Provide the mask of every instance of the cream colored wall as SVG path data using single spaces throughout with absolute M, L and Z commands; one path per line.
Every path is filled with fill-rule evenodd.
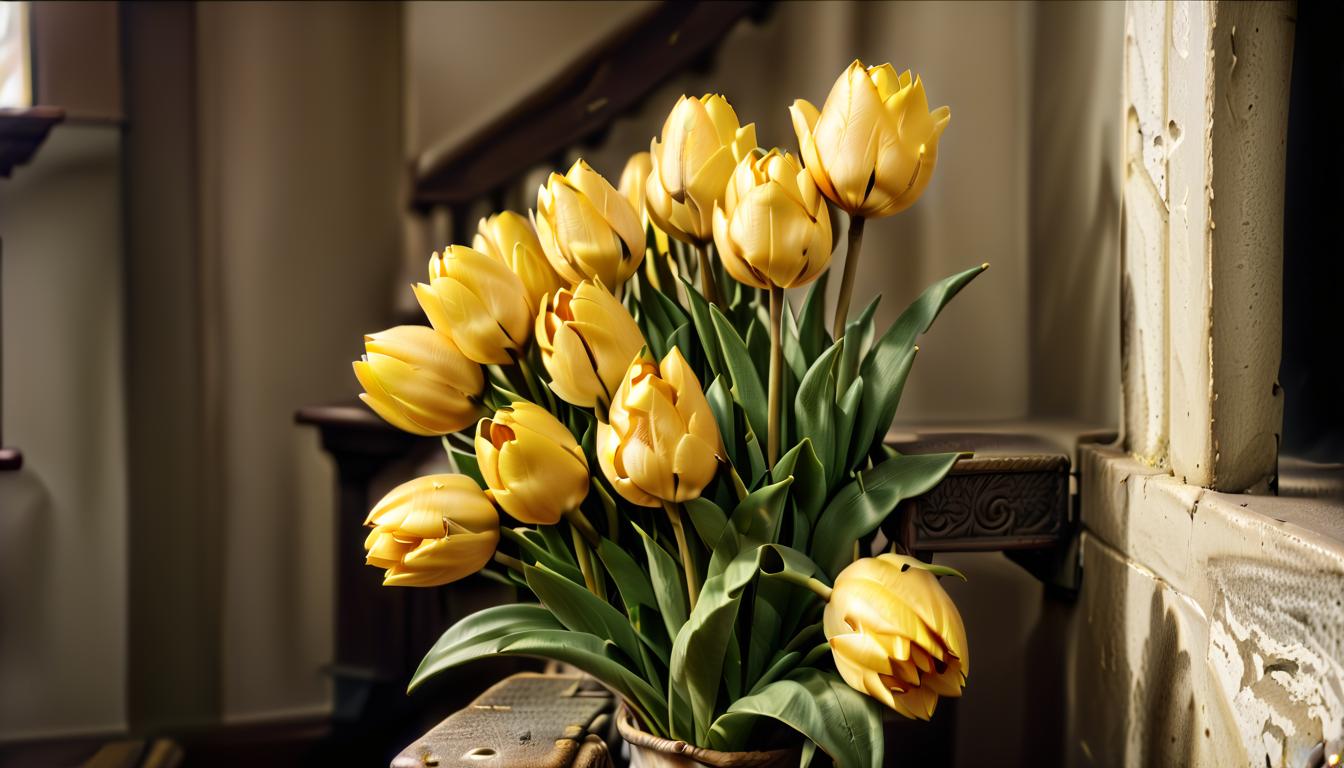
M 1119 77 L 1118 60 L 1096 71 L 1096 49 L 1069 44 L 1072 23 L 1087 31 L 1119 21 L 1109 8 L 1069 15 L 1034 3 L 792 3 L 776 6 L 765 25 L 742 23 L 730 33 L 709 73 L 680 77 L 651 95 L 641 113 L 617 123 L 602 146 L 576 151 L 613 179 L 629 153 L 646 148 L 678 94 L 718 90 L 729 97 L 743 120 L 756 122 L 761 143 L 796 147 L 787 107 L 798 96 L 822 104 L 836 75 L 854 58 L 913 68 L 926 79 L 932 105 L 951 104 L 954 117 L 940 144 L 939 168 L 924 198 L 908 212 L 868 226 L 855 306 L 883 292 L 879 323 L 890 322 L 930 281 L 986 260 L 993 265 L 925 337 L 897 419 L 908 423 L 1020 419 L 1037 414 L 1104 425 L 1114 423 L 1119 400 L 1115 276 L 1118 241 L 1118 173 L 1101 162 L 1078 163 L 1080 153 L 1096 159 L 1107 141 L 1118 141 L 1120 119 L 1104 84 Z M 547 4 L 410 4 L 406 8 L 407 147 L 427 148 L 459 136 L 510 106 L 573 51 L 644 8 L 639 3 L 577 4 L 560 13 Z M 1048 48 L 1035 45 L 1039 12 L 1062 18 Z M 424 244 L 411 242 L 404 273 L 408 279 L 423 270 Z M 1072 141 L 1060 148 L 1031 141 L 1033 126 Z M 1036 89 L 1058 118 L 1034 111 Z M 519 192 L 528 204 L 535 198 L 535 180 Z M 1037 185 L 1049 187 L 1033 211 Z M 1050 397 L 1031 394 L 1039 381 Z M 1058 82 L 1072 66 L 1081 70 Z M 1119 84 L 1110 85 L 1118 105 Z M 1078 133 L 1063 137 L 1061 125 Z
M 56 126 L 34 161 L 0 182 L 0 236 L 3 240 L 4 440 L 24 452 L 25 464 L 20 472 L 0 472 L 0 741 L 76 732 L 114 731 L 125 727 L 127 605 L 126 534 L 127 525 L 123 334 L 121 137 L 115 125 Z
M 200 4 L 198 12 L 202 256 L 206 287 L 207 366 L 216 389 L 206 395 L 218 438 L 218 504 L 223 521 L 222 710 L 226 721 L 256 720 L 320 710 L 330 705 L 324 666 L 331 660 L 333 625 L 333 470 L 312 429 L 294 426 L 293 414 L 300 406 L 351 399 L 357 389 L 349 363 L 359 355 L 362 333 L 379 328 L 391 315 L 388 290 L 397 261 L 398 193 L 401 169 L 400 8 L 395 4 Z

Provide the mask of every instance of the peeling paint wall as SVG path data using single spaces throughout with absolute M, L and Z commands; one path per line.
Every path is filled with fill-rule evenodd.
M 1283 192 L 1294 4 L 1257 2 L 1156 2 L 1136 0 L 1125 5 L 1125 106 L 1127 119 L 1122 296 L 1122 337 L 1126 443 L 1133 454 L 1152 466 L 1170 466 L 1175 475 L 1194 485 L 1230 491 L 1267 490 L 1274 480 L 1283 401 L 1276 379 L 1281 355 Z
M 1281 346 L 1284 155 L 1295 5 L 1291 3 L 1135 1 L 1126 4 L 1124 241 L 1122 248 L 1122 363 L 1125 411 L 1123 448 L 1084 447 L 1081 453 L 1082 589 L 1069 621 L 1067 765 L 1302 766 L 1344 748 L 1344 502 L 1260 496 L 1274 487 L 1282 406 L 1277 376 Z
M 1114 449 L 1087 447 L 1082 452 L 1083 584 L 1070 641 L 1071 718 L 1068 756 L 1072 765 L 1302 765 L 1318 741 L 1339 747 L 1344 738 L 1344 502 L 1227 494 L 1186 485 Z
M 1344 503 L 1229 494 L 1188 486 L 1113 449 L 1086 447 L 1082 455 L 1084 581 L 1071 628 L 1069 672 L 1071 693 L 1068 763 L 1072 765 L 1238 765 L 1301 766 L 1320 741 L 1337 751 L 1344 740 Z

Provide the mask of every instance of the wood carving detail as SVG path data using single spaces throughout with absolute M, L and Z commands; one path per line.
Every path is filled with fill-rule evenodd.
M 898 514 L 902 524 L 902 538 L 909 549 L 928 552 L 943 551 L 973 551 L 1048 547 L 1069 535 L 1067 458 L 1062 457 L 1036 456 L 966 460 L 958 464 L 943 482 L 925 495 L 906 502 Z

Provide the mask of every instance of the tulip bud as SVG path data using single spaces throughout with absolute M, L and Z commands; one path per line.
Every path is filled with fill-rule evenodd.
M 584 281 L 571 289 L 562 289 L 544 300 L 536 321 L 536 336 L 543 364 L 551 379 L 551 389 L 565 401 L 576 406 L 592 408 L 599 402 L 609 404 L 631 362 L 646 344 L 640 329 L 623 305 L 600 282 Z
M 939 137 L 950 119 L 950 109 L 945 106 L 930 112 L 922 81 L 908 70 L 898 75 L 890 64 L 867 68 L 856 59 L 836 81 L 820 113 L 809 101 L 796 100 L 790 109 L 803 160 L 824 195 L 854 217 L 876 218 L 895 214 L 909 207 L 921 196 L 930 179 L 936 162 Z
M 861 559 L 846 567 L 837 578 L 822 620 L 838 671 L 850 686 L 877 699 L 904 716 L 926 720 L 932 716 L 939 696 L 960 697 L 969 669 L 968 647 L 964 626 L 956 607 L 925 563 L 908 556 L 884 554 L 877 557 Z
M 476 400 L 483 388 L 484 380 L 481 368 L 462 353 L 449 337 L 425 326 L 400 326 L 365 336 L 366 355 L 353 363 L 355 375 L 365 390 L 359 397 L 375 412 L 397 428 L 418 435 L 442 435 L 460 430 L 472 423 L 480 415 Z
M 486 495 L 473 481 L 463 475 L 439 474 L 414 479 L 393 489 L 371 511 L 365 524 L 373 528 L 365 542 L 366 564 L 386 569 L 384 586 L 437 586 L 456 581 L 480 570 L 491 560 L 499 540 L 499 517 Z
M 739 163 L 727 186 L 723 203 L 714 205 L 714 226 L 715 243 L 726 270 L 739 282 L 759 288 L 792 288 L 811 282 L 828 266 L 832 252 L 831 227 L 826 205 L 810 175 L 792 155 L 772 150 L 768 153 L 751 153 Z
M 479 422 L 475 440 L 476 458 L 493 500 L 510 516 L 526 524 L 549 525 L 557 523 L 564 514 L 577 509 L 587 495 L 589 484 L 588 465 L 584 453 L 569 430 L 550 412 L 530 402 L 519 401 L 498 410 L 492 419 L 483 419 Z
M 650 147 L 652 167 L 646 187 L 647 210 L 653 221 L 672 237 L 697 246 L 707 244 L 713 237 L 712 214 L 715 203 L 723 199 L 725 186 L 737 163 L 756 147 L 755 124 L 740 126 L 737 115 L 725 97 L 707 94 L 698 99 L 681 96 L 663 125 L 661 141 L 655 138 Z
M 637 215 L 643 228 L 647 232 L 652 226 L 656 253 L 660 255 L 670 254 L 668 235 L 651 222 L 646 209 L 646 184 L 652 168 L 651 155 L 647 152 L 637 152 L 629 158 L 620 178 L 618 190 L 630 203 Z
M 434 253 L 429 266 L 430 284 L 416 284 L 413 291 L 434 329 L 449 336 L 467 357 L 481 364 L 507 364 L 525 348 L 532 327 L 534 308 L 529 302 L 526 289 L 521 279 L 504 263 L 470 248 L 454 245 L 441 254 Z
M 713 478 L 725 453 L 716 421 L 696 377 L 676 347 L 672 348 L 659 364 L 645 359 L 636 360 L 627 370 L 611 404 L 607 423 L 599 422 L 597 433 L 597 457 L 605 475 L 624 499 L 641 506 L 660 506 L 662 502 L 682 502 L 695 499 Z
M 630 203 L 584 161 L 579 159 L 564 176 L 552 172 L 547 185 L 540 187 L 534 220 L 543 249 L 557 273 L 572 284 L 595 277 L 615 289 L 634 273 L 644 257 L 645 237 L 637 216 Z
M 554 270 L 545 255 L 532 225 L 529 220 L 511 211 L 505 211 L 483 219 L 478 223 L 478 232 L 473 241 L 473 249 L 498 259 L 519 276 L 526 290 L 529 307 L 535 310 L 542 297 L 568 284 Z

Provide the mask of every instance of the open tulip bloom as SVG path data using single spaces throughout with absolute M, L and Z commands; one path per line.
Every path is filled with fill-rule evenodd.
M 727 752 L 811 743 L 841 766 L 880 766 L 883 757 L 881 711 L 927 720 L 941 697 L 960 695 L 969 669 L 968 643 L 960 615 L 937 578 L 953 572 L 899 552 L 874 551 L 878 525 L 904 501 L 939 484 L 960 454 L 903 455 L 883 446 L 922 335 L 948 301 L 988 266 L 975 266 L 932 285 L 886 329 L 874 328 L 876 300 L 831 333 L 823 304 L 833 244 L 828 200 L 856 217 L 885 215 L 913 203 L 929 181 L 946 107 L 929 116 L 921 80 L 856 63 L 845 71 L 823 109 L 794 108 L 803 146 L 795 153 L 756 147 L 723 96 L 681 99 L 650 154 L 631 159 L 618 190 L 582 161 L 540 190 L 536 211 L 486 218 L 474 249 L 454 245 L 432 260 L 430 282 L 415 287 L 432 327 L 370 335 L 369 355 L 355 366 L 372 408 L 398 428 L 441 438 L 460 475 L 424 478 L 397 489 L 369 515 L 368 563 L 384 569 L 390 585 L 436 586 L 479 572 L 518 587 L 521 602 L 481 610 L 450 627 L 424 659 L 410 686 L 452 667 L 497 654 L 542 657 L 577 666 L 614 691 L 649 733 Z M 873 101 L 871 116 L 846 112 L 845 93 Z M 809 284 L 806 300 L 790 308 L 784 290 Z M 658 269 L 637 269 L 646 252 L 659 257 Z

